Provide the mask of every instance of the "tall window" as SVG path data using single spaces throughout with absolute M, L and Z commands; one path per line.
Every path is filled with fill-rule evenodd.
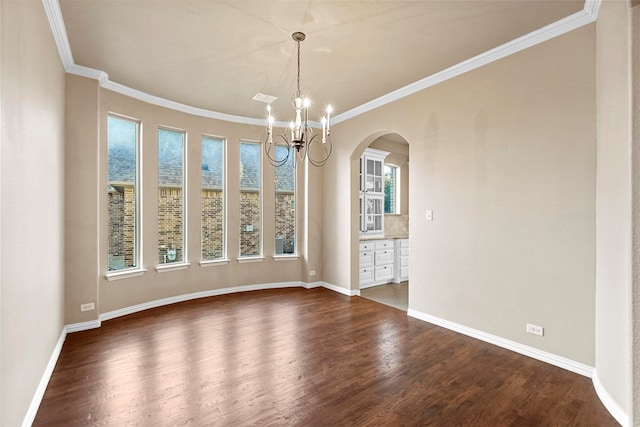
M 275 199 L 275 251 L 276 255 L 283 254 L 295 254 L 295 228 L 296 224 L 295 205 L 295 169 L 293 165 L 293 160 L 296 153 L 292 148 L 287 161 L 284 165 L 275 168 L 275 186 L 276 190 Z M 275 158 L 285 158 L 287 151 L 287 147 L 276 146 Z
M 240 256 L 260 256 L 262 251 L 261 221 L 261 147 L 258 143 L 240 142 L 240 189 L 241 193 L 240 202 Z
M 138 267 L 139 263 L 138 208 L 138 158 L 139 136 L 139 122 L 111 115 L 108 118 L 108 267 L 109 271 L 119 270 Z
M 201 212 L 202 216 L 201 223 L 201 259 L 205 261 L 221 259 L 225 257 L 224 226 L 224 180 L 225 176 L 224 169 L 224 140 L 208 136 L 203 136 L 201 142 Z
M 395 214 L 399 213 L 398 202 L 398 196 L 399 192 L 397 191 L 399 182 L 399 168 L 394 166 L 386 165 L 384 167 L 384 214 Z
M 158 264 L 165 264 L 185 261 L 185 254 L 184 221 L 185 217 L 184 188 L 184 153 L 185 133 L 164 129 L 158 129 L 158 242 L 159 246 L 158 257 Z

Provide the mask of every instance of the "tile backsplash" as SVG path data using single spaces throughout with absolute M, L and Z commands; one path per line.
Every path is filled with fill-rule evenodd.
M 384 218 L 385 235 L 391 235 L 408 234 L 409 230 L 409 215 L 385 215 Z

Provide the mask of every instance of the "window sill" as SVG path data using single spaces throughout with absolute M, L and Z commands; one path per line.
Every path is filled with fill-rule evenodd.
M 105 278 L 109 281 L 113 281 L 125 279 L 135 277 L 141 276 L 148 270 L 144 269 L 134 269 L 136 270 L 131 270 L 112 272 L 105 274 Z
M 238 258 L 236 259 L 238 263 L 249 263 L 262 262 L 266 259 L 264 257 L 260 256 L 256 257 L 246 257 Z
M 208 267 L 226 265 L 231 261 L 228 259 L 217 259 L 215 260 L 208 260 L 200 261 L 199 263 L 201 267 Z
M 290 261 L 297 260 L 300 258 L 299 255 L 274 255 L 273 258 L 274 261 Z
M 175 264 L 168 264 L 160 265 L 156 267 L 156 271 L 159 273 L 163 273 L 168 272 L 182 270 L 187 269 L 190 265 L 190 263 L 179 263 Z

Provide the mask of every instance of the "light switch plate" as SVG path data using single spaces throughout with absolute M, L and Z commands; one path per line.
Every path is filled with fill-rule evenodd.
M 426 220 L 428 221 L 432 221 L 433 219 L 433 211 L 431 210 L 427 210 L 426 213 Z

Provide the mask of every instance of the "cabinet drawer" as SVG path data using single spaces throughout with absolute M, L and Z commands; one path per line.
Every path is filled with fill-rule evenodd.
M 400 242 L 400 247 L 403 248 L 409 248 L 409 239 L 401 239 Z
M 371 268 L 361 268 L 359 274 L 359 281 L 361 285 L 366 284 L 372 283 L 374 280 L 374 267 L 369 267 Z
M 374 249 L 374 242 L 360 242 L 359 246 L 359 250 L 360 252 L 367 251 L 373 251 Z
M 375 242 L 375 248 L 376 250 L 387 249 L 393 249 L 393 241 L 391 240 L 380 240 Z
M 393 265 L 384 265 L 386 266 L 375 267 L 375 280 L 377 281 L 388 280 L 392 280 L 393 278 Z
M 394 260 L 394 251 L 391 249 L 387 250 L 376 250 L 375 253 L 375 264 L 378 265 L 388 264 L 392 264 Z
M 404 267 L 408 267 L 409 265 L 409 258 L 407 257 L 400 257 L 399 259 L 399 263 L 401 268 Z
M 409 248 L 400 248 L 399 251 L 399 256 L 404 257 L 408 257 L 410 252 L 409 253 Z
M 359 262 L 360 268 L 371 266 L 373 266 L 374 262 L 374 251 L 369 251 L 363 252 L 365 251 L 361 252 L 360 251 L 360 255 Z

